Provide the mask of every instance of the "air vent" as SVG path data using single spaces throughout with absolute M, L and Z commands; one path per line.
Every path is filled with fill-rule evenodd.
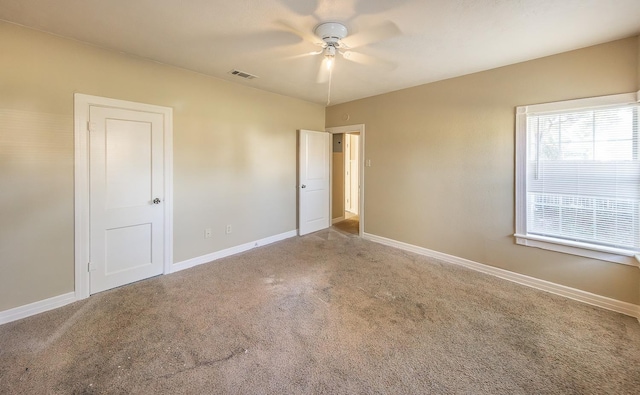
M 246 72 L 234 69 L 229 72 L 230 74 L 246 79 L 250 80 L 252 79 L 259 78 L 256 76 Z

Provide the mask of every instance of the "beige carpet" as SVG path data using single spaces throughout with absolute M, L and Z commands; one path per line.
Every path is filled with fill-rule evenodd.
M 96 393 L 179 394 L 637 394 L 640 387 L 640 325 L 637 320 L 451 265 L 328 230 L 274 244 L 178 273 L 152 279 L 92 296 L 87 300 L 0 327 L 0 394 L 91 394 Z
M 332 226 L 335 228 L 343 232 L 354 235 L 359 235 L 359 217 L 355 216 L 336 223 Z

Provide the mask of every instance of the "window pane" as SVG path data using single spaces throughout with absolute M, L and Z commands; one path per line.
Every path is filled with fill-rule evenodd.
M 593 141 L 593 114 L 592 110 L 587 112 L 571 113 L 560 116 L 561 121 L 560 125 L 561 129 L 561 142 L 576 142 Z
M 575 142 L 564 142 L 561 147 L 562 149 L 561 160 L 590 160 L 593 158 L 593 154 L 594 146 L 592 141 L 577 141 Z
M 598 142 L 595 147 L 595 160 L 602 161 L 631 160 L 633 156 L 633 142 L 630 138 L 629 140 L 607 141 Z
M 594 117 L 596 121 L 594 126 L 595 140 L 595 160 L 609 161 L 622 160 L 633 160 L 633 123 L 635 108 L 631 107 L 625 108 L 619 108 L 594 111 Z
M 559 159 L 560 155 L 560 117 L 556 114 L 551 116 L 541 116 L 539 127 L 540 141 L 540 160 L 552 160 Z
M 526 168 L 527 174 L 527 232 L 562 239 L 635 250 L 640 250 L 640 163 L 633 148 L 638 145 L 637 104 L 624 107 L 573 111 L 562 113 L 531 115 L 527 117 L 527 151 L 529 155 Z

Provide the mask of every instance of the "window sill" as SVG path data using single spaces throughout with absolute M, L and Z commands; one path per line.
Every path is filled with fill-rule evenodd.
M 593 249 L 590 245 L 578 242 L 565 241 L 561 241 L 557 239 L 542 236 L 515 234 L 517 244 L 526 246 L 539 248 L 579 256 L 638 267 L 639 263 L 636 253 L 632 251 L 610 248 L 599 250 Z

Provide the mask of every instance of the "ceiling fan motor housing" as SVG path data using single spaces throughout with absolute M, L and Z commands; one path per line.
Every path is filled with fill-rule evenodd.
M 340 46 L 340 41 L 348 35 L 348 30 L 345 25 L 335 22 L 327 22 L 321 24 L 316 27 L 314 31 L 317 36 L 321 38 L 327 45 L 332 46 Z

